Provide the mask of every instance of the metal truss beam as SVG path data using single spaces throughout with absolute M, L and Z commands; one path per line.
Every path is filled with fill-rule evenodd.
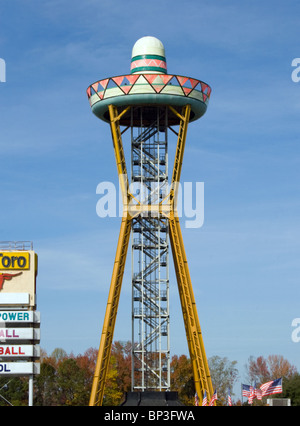
M 131 218 L 127 217 L 123 217 L 122 220 L 119 239 L 115 259 L 107 305 L 103 327 L 94 376 L 89 406 L 102 405 L 103 400 L 106 376 L 108 370 L 115 324 L 120 296 L 123 277 L 131 230 Z
M 177 281 L 186 333 L 189 350 L 193 369 L 195 388 L 201 404 L 204 392 L 206 389 L 208 401 L 210 400 L 213 394 L 211 379 L 205 352 L 203 340 L 195 300 L 186 257 L 179 220 L 172 211 L 169 222 L 170 238 Z
M 106 376 L 108 370 L 115 324 L 120 296 L 123 277 L 131 231 L 131 216 L 125 212 L 122 219 L 120 233 L 116 253 L 107 305 L 102 332 L 98 354 L 91 392 L 89 406 L 102 405 L 104 393 Z M 117 115 L 117 110 L 112 104 L 109 108 L 111 124 L 111 128 L 119 179 L 120 185 L 122 192 L 124 205 L 125 209 L 130 196 L 128 189 L 128 180 L 124 153 L 119 123 L 120 116 Z
M 185 145 L 190 112 L 190 108 L 188 105 L 182 109 L 182 115 L 177 114 L 180 118 L 180 125 L 175 156 L 170 195 L 171 209 L 169 220 L 170 239 L 181 304 L 187 339 L 193 369 L 195 388 L 201 404 L 204 394 L 205 390 L 209 401 L 213 394 L 211 379 L 208 365 L 195 301 L 183 240 L 178 216 L 176 207 L 177 199 L 177 190 L 180 179 Z

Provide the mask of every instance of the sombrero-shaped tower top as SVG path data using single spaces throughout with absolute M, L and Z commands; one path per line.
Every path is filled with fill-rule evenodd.
M 200 118 L 206 111 L 211 91 L 210 85 L 193 78 L 172 74 L 167 74 L 167 65 L 164 45 L 159 39 L 149 36 L 145 36 L 136 41 L 132 49 L 131 68 L 131 73 L 102 79 L 90 85 L 87 90 L 88 97 L 93 113 L 102 120 L 109 122 L 108 106 L 112 104 L 116 106 L 120 112 L 129 106 L 141 106 L 146 107 L 144 115 L 144 126 L 152 122 L 154 110 L 157 106 L 163 107 L 170 106 L 179 111 L 187 104 L 191 105 L 190 122 Z M 120 124 L 137 126 L 141 124 L 128 112 L 121 117 Z M 170 125 L 180 124 L 178 116 L 169 110 L 168 121 Z
M 132 74 L 152 73 L 167 74 L 167 67 L 166 62 L 165 51 L 164 46 L 161 41 L 154 37 L 146 36 L 138 40 L 134 45 L 132 50 L 131 69 Z

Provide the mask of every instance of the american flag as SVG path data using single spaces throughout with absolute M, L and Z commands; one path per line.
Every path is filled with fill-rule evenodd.
M 230 392 L 230 388 L 228 388 L 228 405 L 231 406 L 232 406 L 232 401 Z
M 256 391 L 255 387 L 254 387 L 250 385 L 242 384 L 242 396 L 244 396 L 248 398 L 248 403 L 251 404 L 253 403 L 253 401 L 256 397 Z
M 217 390 L 215 390 L 213 395 L 209 403 L 209 406 L 213 406 L 215 401 L 217 400 Z
M 249 398 L 251 392 L 250 385 L 242 384 L 242 396 L 248 397 Z
M 255 388 L 255 395 L 258 400 L 262 400 L 262 398 L 263 394 L 261 389 L 259 388 L 257 388 L 259 389 Z
M 257 386 L 256 382 L 255 382 L 253 390 L 253 399 L 257 398 L 258 400 L 262 400 L 262 392 L 260 388 L 257 388 L 256 384 Z
M 207 406 L 207 395 L 206 391 L 204 391 L 204 395 L 202 403 L 202 406 Z
M 195 394 L 195 406 L 199 406 L 199 400 L 197 392 Z
M 270 395 L 280 393 L 282 393 L 282 378 L 280 378 L 266 383 L 260 386 L 260 390 L 262 391 L 262 396 Z
M 250 394 L 248 398 L 248 403 L 251 404 L 252 404 L 254 399 L 255 399 L 256 395 L 255 392 L 255 388 L 252 386 L 250 386 Z

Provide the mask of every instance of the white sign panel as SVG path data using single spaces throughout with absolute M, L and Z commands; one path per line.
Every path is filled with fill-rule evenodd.
M 16 341 L 23 340 L 35 340 L 39 341 L 40 339 L 40 329 L 32 328 L 0 328 L 0 342 Z
M 2 323 L 1 322 L 10 323 L 40 323 L 40 312 L 34 311 L 14 311 L 2 311 L 0 310 L 0 324 Z
M 3 305 L 9 305 L 13 306 L 18 305 L 29 305 L 30 296 L 29 293 L 14 293 L 12 294 L 6 293 L 2 294 L 0 294 L 0 304 Z
M 39 363 L 27 362 L 1 362 L 0 365 L 0 375 L 27 375 L 40 374 L 40 365 Z
M 40 347 L 37 345 L 1 345 L 0 343 L 0 358 L 21 358 L 36 357 L 34 358 L 40 357 Z

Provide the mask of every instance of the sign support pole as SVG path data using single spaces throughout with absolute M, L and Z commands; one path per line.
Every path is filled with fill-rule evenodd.
M 33 406 L 33 375 L 30 375 L 29 378 L 29 385 L 28 402 L 28 406 Z

